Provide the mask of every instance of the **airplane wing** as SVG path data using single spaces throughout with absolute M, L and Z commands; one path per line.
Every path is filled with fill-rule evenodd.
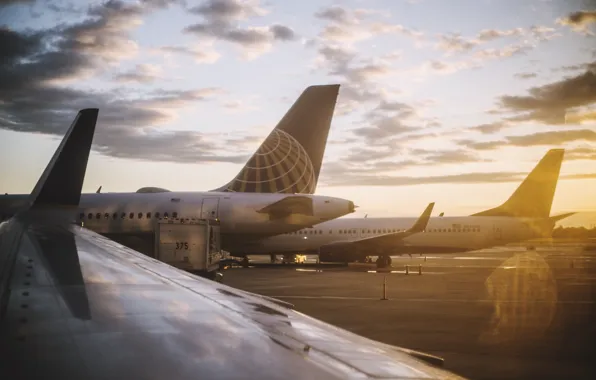
M 148 378 L 194 379 L 198 376 L 207 379 L 343 379 L 356 377 L 413 379 L 428 378 L 458 378 L 426 362 L 441 363 L 440 359 L 375 342 L 311 318 L 259 296 L 189 274 L 134 251 L 79 226 L 60 226 L 35 223 L 24 228 L 11 275 L 7 306 L 0 327 L 0 378 L 32 379 L 42 375 L 46 378 L 81 379 Z
M 298 214 L 310 216 L 314 215 L 313 207 L 313 203 L 310 197 L 295 195 L 286 197 L 278 201 L 266 206 L 256 212 L 269 214 L 271 219 L 280 219 L 293 214 Z
M 379 235 L 348 241 L 343 241 L 330 243 L 321 247 L 321 251 L 341 250 L 350 249 L 351 251 L 358 250 L 370 252 L 377 250 L 390 249 L 398 245 L 402 244 L 404 238 L 423 231 L 425 230 L 434 206 L 434 202 L 429 204 L 421 215 L 417 220 L 412 227 L 404 231 Z
M 373 341 L 311 318 L 294 310 L 288 305 L 195 276 L 132 250 L 74 223 L 85 170 L 81 162 L 85 162 L 92 142 L 88 132 L 96 126 L 92 112 L 86 112 L 71 128 L 31 195 L 29 208 L 21 211 L 0 226 L 0 379 L 170 379 L 344 379 L 348 378 L 455 379 L 460 378 L 430 363 L 443 363 L 439 358 Z

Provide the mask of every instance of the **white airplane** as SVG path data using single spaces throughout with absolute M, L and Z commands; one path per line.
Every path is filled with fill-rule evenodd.
M 414 218 L 401 217 L 395 218 L 345 218 L 328 221 L 312 227 L 264 239 L 246 245 L 241 254 L 233 252 L 237 256 L 268 254 L 320 254 L 320 261 L 338 261 L 342 262 L 363 261 L 370 255 L 380 256 L 385 265 L 390 264 L 390 255 L 398 255 L 406 253 L 444 253 L 469 251 L 537 238 L 550 236 L 556 222 L 574 213 L 550 217 L 550 211 L 564 154 L 564 149 L 553 149 L 548 152 L 506 202 L 498 207 L 468 216 L 431 218 L 427 225 L 421 233 L 405 233 L 415 222 Z
M 351 378 L 384 379 L 462 379 L 440 367 L 444 361 L 434 356 L 370 340 L 320 321 L 293 310 L 293 305 L 267 297 L 243 291 L 187 273 L 134 251 L 80 226 L 75 221 L 98 109 L 87 109 L 80 112 L 21 210 L 0 226 L 0 379 L 147 379 L 189 380 L 198 378 L 211 379 L 346 379 Z
M 212 191 L 202 192 L 175 192 L 153 187 L 142 188 L 135 193 L 100 193 L 100 189 L 95 193 L 83 194 L 80 202 L 79 221 L 92 230 L 145 253 L 153 255 L 153 235 L 156 220 L 160 218 L 207 218 L 220 220 L 224 250 L 230 245 L 298 230 L 354 212 L 356 206 L 351 201 L 333 197 L 311 195 L 316 188 L 331 121 L 340 85 L 308 86 L 290 109 L 236 177 L 226 185 Z M 0 195 L 0 218 L 9 218 L 27 200 L 27 195 Z

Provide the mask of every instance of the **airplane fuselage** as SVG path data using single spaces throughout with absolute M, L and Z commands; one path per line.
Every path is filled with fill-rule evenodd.
M 370 255 L 382 254 L 463 252 L 548 236 L 553 226 L 546 220 L 525 218 L 499 217 L 463 216 L 461 217 L 432 217 L 425 231 L 404 238 L 403 243 L 383 252 L 370 251 Z M 400 218 L 345 218 L 328 221 L 309 228 L 270 237 L 245 245 L 244 254 L 251 255 L 265 254 L 316 253 L 325 253 L 321 247 L 334 242 L 356 240 L 389 233 L 404 231 L 412 226 L 416 218 L 404 217 Z M 345 257 L 350 256 L 349 248 L 346 248 Z
M 265 207 L 294 195 L 288 194 L 272 194 L 221 192 L 164 192 L 160 193 L 103 193 L 83 194 L 80 202 L 78 220 L 87 228 L 110 237 L 125 236 L 141 236 L 154 233 L 157 220 L 165 218 L 180 218 L 219 219 L 223 237 L 224 249 L 233 247 L 245 241 L 291 232 L 345 215 L 354 211 L 354 206 L 351 201 L 332 197 L 309 195 L 300 195 L 300 197 L 312 199 L 312 214 L 296 212 L 285 215 L 273 215 L 260 211 Z M 5 218 L 9 216 L 25 202 L 26 197 L 21 195 L 0 195 L 0 213 Z

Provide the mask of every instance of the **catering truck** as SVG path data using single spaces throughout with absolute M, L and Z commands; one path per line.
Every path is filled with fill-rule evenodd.
M 225 257 L 221 249 L 220 234 L 220 225 L 218 220 L 202 219 L 159 219 L 155 234 L 155 251 L 156 259 L 178 268 L 215 280 L 221 280 L 222 275 L 218 272 L 221 260 Z

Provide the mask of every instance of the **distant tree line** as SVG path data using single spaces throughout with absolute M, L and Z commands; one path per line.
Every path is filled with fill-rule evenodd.
M 567 238 L 578 239 L 583 239 L 596 238 L 596 227 L 591 228 L 581 227 L 565 227 L 559 226 L 553 230 L 552 237 L 555 238 L 562 238 L 569 239 Z

